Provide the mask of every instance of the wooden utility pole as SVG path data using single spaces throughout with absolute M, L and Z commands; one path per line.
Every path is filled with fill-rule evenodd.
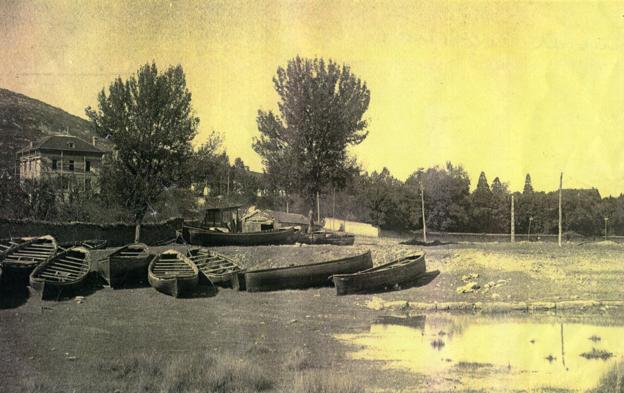
M 317 224 L 320 224 L 320 196 L 318 190 L 316 194 L 317 208 Z
M 511 222 L 510 226 L 511 232 L 511 242 L 514 243 L 515 241 L 515 217 L 514 200 L 514 196 L 512 193 L 511 198 Z
M 335 197 L 335 186 L 333 189 L 333 196 L 332 213 L 332 224 L 331 229 L 334 230 L 334 220 L 336 216 L 335 213 L 335 202 L 336 204 Z
M 560 175 L 559 194 L 559 209 L 558 236 L 558 244 L 560 248 L 562 245 L 562 185 L 563 173 L 562 171 Z
M 421 181 L 420 185 L 421 203 L 422 216 L 423 226 L 423 240 L 425 243 L 427 242 L 426 227 L 425 206 L 424 205 L 424 191 L 423 186 Z

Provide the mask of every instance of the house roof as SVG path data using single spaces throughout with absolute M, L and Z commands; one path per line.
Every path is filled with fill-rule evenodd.
M 93 145 L 77 137 L 69 135 L 51 135 L 43 138 L 24 148 L 19 151 L 19 153 L 27 153 L 32 151 L 41 150 L 64 151 L 68 151 L 84 153 L 103 154 L 105 152 Z M 70 143 L 73 143 L 73 147 L 70 147 Z
M 296 224 L 305 225 L 309 224 L 308 218 L 300 214 L 294 213 L 286 213 L 286 212 L 270 210 L 266 209 L 267 210 L 256 210 L 250 213 L 243 218 L 246 219 L 250 217 L 259 213 L 272 217 L 275 220 L 282 223 Z

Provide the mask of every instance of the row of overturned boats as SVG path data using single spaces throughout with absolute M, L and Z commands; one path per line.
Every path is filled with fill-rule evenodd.
M 89 274 L 93 273 L 100 277 L 112 288 L 120 288 L 148 283 L 158 291 L 176 297 L 184 297 L 193 293 L 198 286 L 221 286 L 251 292 L 335 286 L 337 295 L 368 293 L 400 288 L 405 284 L 413 282 L 426 273 L 425 253 L 412 254 L 374 267 L 371 251 L 347 257 L 315 263 L 257 270 L 243 269 L 235 259 L 207 248 L 204 239 L 197 244 L 198 236 L 190 237 L 191 244 L 181 244 L 161 252 L 155 252 L 143 243 L 132 243 L 116 249 L 103 259 L 93 260 L 91 250 L 106 247 L 106 241 L 85 241 L 59 245 L 51 235 L 0 241 L 0 285 L 8 280 L 19 281 L 5 276 L 28 277 L 29 286 L 44 298 L 50 298 L 63 292 L 80 288 Z M 263 239 L 264 244 L 276 243 Z

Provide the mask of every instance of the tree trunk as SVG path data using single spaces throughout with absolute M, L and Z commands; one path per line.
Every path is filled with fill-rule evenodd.
M 141 223 L 141 219 L 137 219 L 135 222 L 135 235 L 134 242 L 137 243 L 140 241 Z

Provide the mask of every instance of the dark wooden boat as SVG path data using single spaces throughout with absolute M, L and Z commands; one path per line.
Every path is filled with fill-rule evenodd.
M 60 291 L 79 288 L 89 273 L 91 265 L 90 251 L 83 247 L 75 247 L 61 252 L 55 256 L 37 266 L 30 275 L 30 286 L 36 291 L 42 293 L 43 298 L 52 291 Z
M 109 255 L 108 259 L 101 262 L 99 269 L 101 275 L 113 289 L 121 286 L 146 280 L 148 267 L 153 257 L 149 252 L 148 246 L 142 243 L 129 244 L 118 249 Z
M 370 251 L 360 255 L 329 261 L 318 263 L 244 272 L 244 286 L 248 292 L 263 291 L 268 291 L 284 289 L 302 289 L 314 287 L 331 286 L 331 276 L 340 273 L 352 273 L 372 267 L 372 260 Z
M 204 246 L 225 246 L 229 245 L 246 246 L 273 245 L 294 244 L 297 240 L 296 229 L 291 228 L 268 231 L 254 232 L 234 233 L 194 227 L 183 226 L 183 236 L 189 244 Z
M 301 233 L 299 240 L 301 243 L 310 244 L 322 244 L 339 245 L 343 246 L 348 245 L 354 245 L 355 236 L 351 234 L 329 231 L 316 231 L 311 233 Z
M 104 249 L 107 245 L 107 240 L 91 239 L 93 240 L 84 240 L 67 242 L 63 242 L 59 244 L 59 248 L 60 247 L 65 249 L 75 247 L 83 247 L 89 250 Z
M 418 277 L 426 272 L 425 253 L 408 256 L 376 267 L 350 274 L 335 274 L 332 278 L 338 295 L 362 293 L 387 289 L 391 289 L 398 285 L 415 281 Z
M 148 278 L 150 285 L 160 292 L 176 297 L 183 295 L 192 291 L 198 285 L 198 268 L 190 259 L 181 253 L 175 250 L 167 250 L 160 254 L 150 262 L 148 270 Z
M 14 240 L 4 243 L 0 252 L 0 262 L 5 269 L 5 273 L 13 272 L 25 274 L 26 279 L 31 271 L 38 265 L 43 262 L 48 260 L 56 254 L 58 250 L 58 246 L 54 237 L 46 235 L 39 237 Z
M 195 264 L 199 270 L 212 284 L 219 285 L 231 285 L 232 275 L 242 271 L 241 267 L 235 263 L 232 259 L 221 254 L 201 248 L 187 250 L 187 255 Z

